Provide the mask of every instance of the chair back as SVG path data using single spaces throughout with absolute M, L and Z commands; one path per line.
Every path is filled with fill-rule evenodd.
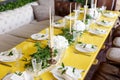
M 65 16 L 69 14 L 70 12 L 70 2 L 72 5 L 71 6 L 72 12 L 75 8 L 75 4 L 76 2 L 63 1 L 55 0 L 55 14 L 61 16 Z M 80 6 L 82 5 L 79 3 L 77 3 L 77 7 Z
M 106 6 L 106 9 L 109 10 L 115 10 L 116 0 L 98 0 L 97 3 L 97 7 Z

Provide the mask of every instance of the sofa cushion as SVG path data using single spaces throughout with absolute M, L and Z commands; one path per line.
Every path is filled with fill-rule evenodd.
M 35 20 L 30 23 L 33 24 L 41 25 L 41 23 L 46 26 L 49 26 L 49 20 L 41 21 L 39 22 Z M 54 18 L 56 22 L 57 21 L 63 18 L 64 17 L 59 16 L 55 16 Z
M 115 62 L 119 62 L 120 64 L 120 48 L 113 48 L 115 47 L 111 48 L 107 51 L 106 55 L 107 59 Z
M 120 37 L 116 37 L 113 41 L 113 45 L 117 47 L 120 47 Z
M 32 2 L 34 3 L 30 3 L 26 5 L 19 8 L 13 9 L 15 10 L 10 10 L 2 12 L 0 12 L 0 23 L 2 23 L 0 26 L 0 34 L 2 34 L 6 32 L 10 31 L 21 26 L 29 23 L 34 19 L 33 10 L 31 6 L 32 5 L 37 5 L 37 2 Z
M 38 21 L 46 20 L 49 19 L 49 8 L 45 6 L 41 5 L 37 6 L 31 6 L 33 7 L 33 11 L 35 16 L 35 19 Z
M 41 30 L 49 26 L 49 20 L 45 20 L 43 21 L 39 21 L 41 22 L 34 21 L 29 24 L 22 26 L 18 28 L 7 33 L 8 34 L 9 34 L 20 37 L 28 39 L 26 38 L 30 38 L 30 37 L 32 34 L 40 32 Z M 55 20 L 61 19 L 62 17 L 55 16 Z
M 54 0 L 38 0 L 38 3 L 41 5 L 47 6 L 49 8 L 51 5 L 52 10 L 53 15 L 55 13 L 55 9 L 54 4 L 55 4 Z
M 5 51 L 12 48 L 21 42 L 25 40 L 25 39 L 18 37 L 13 36 L 11 35 L 5 34 L 1 34 L 0 37 L 0 52 L 3 51 Z
M 34 33 L 36 33 L 43 29 L 45 26 L 43 25 L 32 24 L 29 24 L 22 26 L 18 28 L 7 33 L 8 34 L 10 34 L 14 36 L 25 38 L 30 38 L 30 36 Z

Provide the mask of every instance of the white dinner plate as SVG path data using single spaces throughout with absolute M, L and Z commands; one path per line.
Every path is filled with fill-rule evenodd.
M 89 29 L 88 31 L 89 33 L 97 35 L 106 34 L 106 30 L 98 29 Z
M 83 44 L 76 44 L 75 48 L 77 48 L 75 49 L 81 52 L 86 53 L 95 52 L 97 50 L 97 46 L 91 44 L 85 44 L 81 43 Z M 84 46 L 86 45 L 86 47 Z M 87 47 L 88 46 L 90 47 Z M 92 49 L 92 47 L 93 47 L 93 48 Z
M 96 22 L 97 24 L 103 26 L 107 27 L 112 25 L 112 22 L 108 21 L 102 21 L 104 20 Z
M 65 23 L 54 22 L 52 25 L 57 28 L 60 28 L 65 26 Z
M 48 34 L 47 34 L 35 33 L 37 34 L 32 34 L 31 37 L 32 39 L 37 40 L 44 40 L 48 38 Z
M 70 20 L 74 20 L 75 18 L 75 16 L 70 16 L 72 17 L 68 16 L 65 16 L 66 19 Z
M 22 52 L 18 50 L 15 48 L 14 48 L 9 51 L 5 51 L 0 53 L 0 61 L 5 62 L 12 62 L 16 61 L 22 57 Z M 11 52 L 13 53 L 10 53 Z
M 111 12 L 109 12 L 102 14 L 106 17 L 113 18 L 117 15 L 116 14 Z
M 76 80 L 80 79 L 82 75 L 80 74 L 84 71 L 82 69 L 78 69 L 76 67 L 73 74 L 73 67 L 69 66 L 65 66 L 64 70 L 65 69 L 67 69 L 65 74 L 61 75 L 61 71 L 58 69 L 62 67 L 61 66 L 58 66 L 56 67 L 50 71 L 57 80 L 61 80 L 66 79 L 67 80 L 71 79 L 72 80 Z
M 84 13 L 84 10 L 72 10 L 75 12 L 80 13 Z

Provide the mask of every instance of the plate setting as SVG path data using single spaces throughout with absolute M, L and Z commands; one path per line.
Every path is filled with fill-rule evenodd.
M 61 66 L 57 66 L 50 71 L 57 80 L 77 80 L 81 78 L 82 76 L 82 72 L 84 72 L 84 70 L 75 68 L 76 67 L 69 66 L 65 66 L 62 62 L 62 65 Z
M 84 10 L 73 10 L 74 12 L 79 13 L 84 13 Z
M 48 34 L 36 33 L 37 34 L 32 34 L 31 37 L 33 40 L 46 40 L 48 38 Z
M 106 12 L 102 14 L 106 17 L 112 18 L 116 17 L 116 14 L 111 12 Z
M 57 28 L 60 28 L 65 26 L 65 23 L 55 22 L 51 24 L 53 25 L 53 26 Z
M 101 21 L 96 22 L 96 24 L 107 27 L 112 25 L 112 22 L 110 21 L 101 20 Z
M 2 80 L 34 80 L 33 76 L 28 72 L 26 71 L 22 72 L 18 72 L 18 71 L 14 73 L 7 74 Z
M 106 30 L 95 28 L 97 29 L 89 29 L 88 32 L 92 34 L 99 35 L 106 34 L 107 31 Z
M 71 20 L 75 20 L 75 16 L 73 15 L 71 16 L 65 16 L 65 19 Z
M 0 61 L 5 62 L 11 62 L 16 61 L 22 57 L 22 52 L 21 51 L 16 49 L 17 48 L 14 48 L 8 51 L 5 51 L 0 53 Z
M 97 50 L 97 46 L 92 44 L 88 44 L 80 42 L 79 43 L 75 45 L 75 49 L 81 52 L 86 53 L 91 53 L 96 51 Z

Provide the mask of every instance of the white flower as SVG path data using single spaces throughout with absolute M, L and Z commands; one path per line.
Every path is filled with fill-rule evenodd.
M 101 11 L 105 11 L 106 9 L 105 5 L 104 7 L 103 5 L 102 7 L 98 9 Z
M 100 15 L 98 11 L 96 9 L 92 8 L 88 10 L 87 14 L 89 14 L 93 19 L 97 19 Z
M 73 28 L 73 30 L 75 30 L 79 32 L 80 31 L 84 31 L 86 28 L 86 26 L 82 21 L 78 20 L 74 23 Z
M 69 44 L 67 39 L 65 37 L 61 36 L 54 36 L 53 41 L 54 39 L 54 43 L 52 44 L 54 44 L 54 48 L 57 49 L 62 49 L 67 48 Z

